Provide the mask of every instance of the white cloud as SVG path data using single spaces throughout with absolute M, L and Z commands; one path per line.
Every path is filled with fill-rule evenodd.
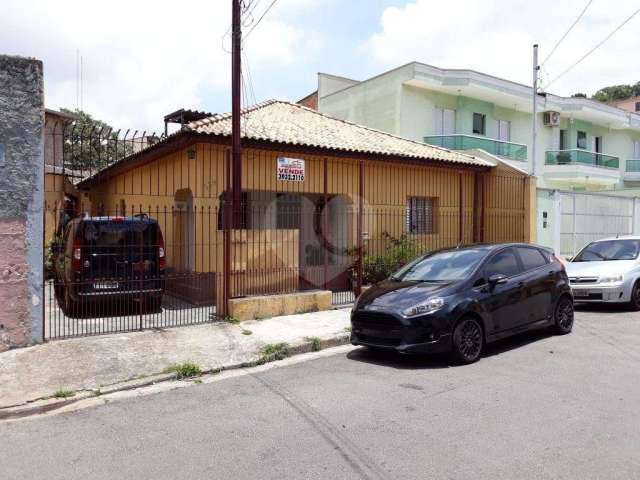
M 382 13 L 379 31 L 371 35 L 365 47 L 369 52 L 379 68 L 390 68 L 414 60 L 447 68 L 468 68 L 531 85 L 532 67 L 532 45 L 539 42 L 541 62 L 586 5 L 586 0 L 541 0 L 537 1 L 507 0 L 488 0 L 481 2 L 473 0 L 416 0 L 402 7 L 389 7 Z M 640 49 L 640 15 L 638 15 L 604 45 L 568 74 L 551 86 L 550 91 L 568 95 L 577 92 L 593 93 L 603 86 L 621 83 L 634 83 L 640 80 L 640 64 L 637 60 Z M 542 75 L 547 83 L 594 46 L 640 6 L 637 0 L 594 0 L 586 14 L 546 65 Z
M 230 23 L 230 2 L 223 0 L 193 0 L 186 3 L 166 0 L 156 1 L 136 1 L 111 0 L 108 4 L 75 0 L 32 0 L 10 1 L 0 3 L 0 43 L 3 53 L 31 56 L 44 60 L 46 105 L 51 108 L 74 107 L 76 103 L 76 48 L 81 52 L 84 69 L 84 109 L 116 126 L 153 129 L 162 129 L 162 116 L 178 108 L 209 108 L 206 98 L 229 96 L 230 74 L 230 56 L 222 48 L 222 38 Z M 273 69 L 295 62 L 299 44 L 304 42 L 305 32 L 283 23 L 271 12 L 252 35 L 249 50 L 253 68 Z M 303 3 L 308 0 L 286 0 L 286 4 Z

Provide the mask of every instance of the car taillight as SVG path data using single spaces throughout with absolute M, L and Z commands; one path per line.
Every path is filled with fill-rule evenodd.
M 81 248 L 79 239 L 75 239 L 73 243 L 72 262 L 72 269 L 77 272 L 81 272 Z
M 161 232 L 159 232 L 159 246 L 158 250 L 159 262 L 159 267 L 162 271 L 164 269 L 166 265 L 166 261 L 165 248 L 163 237 Z

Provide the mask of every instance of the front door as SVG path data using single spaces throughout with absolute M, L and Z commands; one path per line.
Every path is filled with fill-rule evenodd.
M 492 275 L 505 275 L 506 282 L 495 285 L 492 290 L 488 290 L 484 302 L 485 309 L 492 318 L 492 329 L 494 333 L 515 328 L 522 322 L 522 317 L 526 317 L 526 313 L 522 309 L 524 291 L 524 278 L 521 265 L 514 248 L 506 248 L 493 255 L 487 262 L 484 268 L 484 277 L 487 281 Z

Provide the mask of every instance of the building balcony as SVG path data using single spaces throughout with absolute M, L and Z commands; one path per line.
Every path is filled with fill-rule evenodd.
M 640 159 L 626 159 L 625 165 L 624 180 L 631 181 L 640 181 Z
M 570 150 L 546 151 L 544 175 L 546 181 L 557 184 L 562 187 L 583 187 L 587 189 L 593 188 L 597 189 L 610 187 L 620 182 L 619 158 L 601 153 L 578 149 Z
M 491 154 L 513 160 L 527 162 L 527 146 L 523 144 L 514 143 L 478 136 L 459 134 L 453 135 L 432 135 L 424 137 L 424 142 L 428 144 L 445 148 L 452 150 L 468 150 L 481 149 Z
M 600 168 L 619 169 L 619 158 L 601 153 L 578 149 L 571 149 L 573 150 L 546 151 L 545 165 L 583 165 Z

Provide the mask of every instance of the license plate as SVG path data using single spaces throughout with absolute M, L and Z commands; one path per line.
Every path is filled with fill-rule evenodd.
M 93 288 L 97 290 L 104 290 L 117 289 L 119 286 L 118 282 L 99 282 L 93 284 Z
M 577 298 L 584 298 L 589 296 L 589 291 L 585 290 L 574 290 L 573 295 Z

